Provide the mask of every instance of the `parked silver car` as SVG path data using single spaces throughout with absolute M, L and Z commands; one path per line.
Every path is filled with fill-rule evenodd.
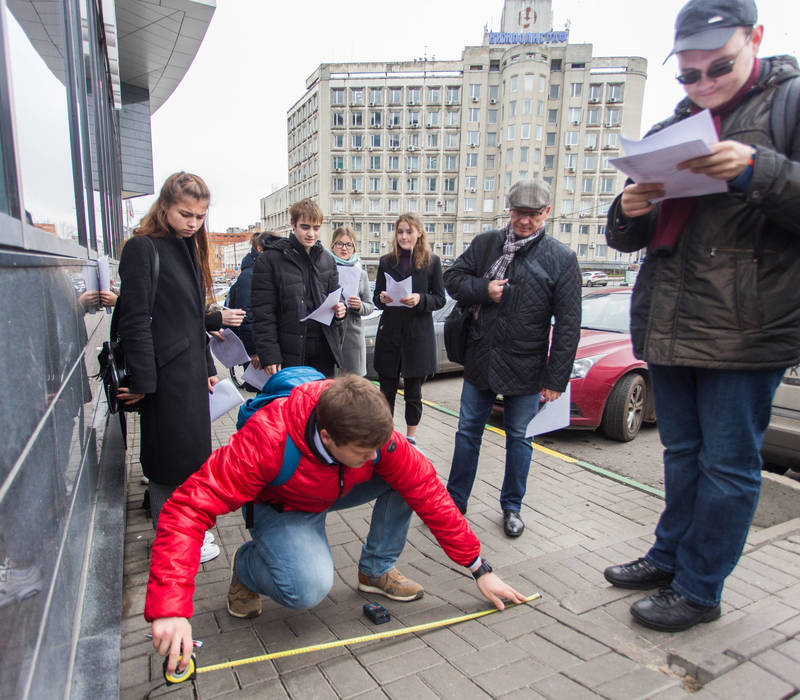
M 768 471 L 784 473 L 789 469 L 800 471 L 800 364 L 786 370 L 786 371 L 773 399 L 770 423 L 764 438 L 761 453 Z
M 582 285 L 586 287 L 601 286 L 607 286 L 608 282 L 608 274 L 602 271 L 584 271 L 582 274 Z
M 447 358 L 443 335 L 444 321 L 456 303 L 454 299 L 447 295 L 445 306 L 433 313 L 434 330 L 436 342 L 438 374 L 462 371 L 463 365 L 452 362 Z M 361 319 L 366 343 L 367 377 L 373 379 L 377 379 L 377 375 L 374 369 L 374 352 L 377 329 L 382 311 L 378 310 Z

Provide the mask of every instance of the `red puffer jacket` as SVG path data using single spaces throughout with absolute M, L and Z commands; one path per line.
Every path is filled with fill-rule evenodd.
M 304 436 L 306 425 L 321 393 L 331 380 L 307 383 L 294 389 L 288 398 L 275 400 L 254 414 L 242 428 L 232 436 L 228 444 L 214 452 L 202 467 L 174 492 L 160 514 L 156 539 L 153 546 L 144 617 L 149 621 L 166 617 L 192 617 L 194 584 L 204 534 L 220 515 L 233 511 L 251 501 L 281 503 L 285 509 L 318 512 L 328 509 L 338 497 L 377 473 L 399 493 L 430 529 L 450 558 L 460 565 L 469 566 L 479 554 L 480 544 L 437 476 L 431 462 L 396 432 L 381 450 L 377 466 L 369 462 L 356 469 L 320 462 L 309 450 Z M 287 432 L 302 454 L 294 475 L 281 487 L 267 486 L 279 473 Z

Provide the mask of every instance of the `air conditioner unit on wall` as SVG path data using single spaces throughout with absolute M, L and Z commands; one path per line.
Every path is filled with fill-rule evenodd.
M 491 98 L 489 103 L 493 105 L 497 103 L 497 100 L 495 98 Z

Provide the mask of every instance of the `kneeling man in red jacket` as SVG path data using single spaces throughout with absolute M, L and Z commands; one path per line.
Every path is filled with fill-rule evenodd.
M 388 404 L 378 389 L 364 378 L 348 375 L 336 379 L 311 382 L 296 387 L 287 398 L 277 398 L 255 413 L 225 446 L 215 451 L 200 470 L 175 491 L 161 512 L 152 554 L 144 617 L 152 622 L 153 644 L 161 655 L 169 655 L 168 670 L 184 669 L 192 651 L 191 634 L 192 597 L 204 534 L 219 516 L 252 502 L 251 541 L 241 545 L 233 558 L 227 611 L 240 619 L 260 615 L 262 594 L 289 608 L 308 609 L 322 601 L 333 585 L 333 561 L 325 530 L 326 513 L 375 501 L 370 528 L 359 562 L 358 589 L 404 602 L 422 597 L 423 587 L 400 574 L 394 566 L 405 544 L 412 511 L 418 514 L 453 561 L 470 569 L 482 594 L 494 605 L 503 610 L 503 601 L 524 602 L 523 596 L 496 576 L 486 560 L 480 557 L 480 543 L 438 478 L 430 461 L 395 431 Z

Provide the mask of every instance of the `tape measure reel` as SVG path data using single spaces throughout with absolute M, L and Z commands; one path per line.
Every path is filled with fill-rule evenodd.
M 192 655 L 185 669 L 181 673 L 176 667 L 176 670 L 170 673 L 167 669 L 168 657 L 164 659 L 163 668 L 163 675 L 168 685 L 178 684 L 188 680 L 196 678 L 196 657 Z M 181 658 L 179 656 L 179 664 Z

